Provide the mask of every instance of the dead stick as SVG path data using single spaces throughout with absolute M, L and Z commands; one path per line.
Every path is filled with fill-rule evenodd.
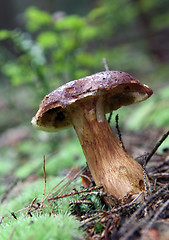
M 11 240 L 13 237 L 15 231 L 17 227 L 16 225 L 12 230 L 11 234 L 10 232 L 9 240 Z
M 145 235 L 148 231 L 149 230 L 150 230 L 153 225 L 156 221 L 161 213 L 168 207 L 169 203 L 169 198 L 159 209 L 153 217 L 147 226 L 144 232 Z
M 61 188 L 62 190 L 70 184 L 71 182 L 70 180 L 58 189 L 57 188 L 57 186 L 58 188 L 60 184 L 61 185 L 64 181 L 68 179 L 70 174 L 71 174 L 72 171 L 73 173 L 73 169 L 71 169 L 68 173 L 56 186 L 52 188 L 48 194 L 46 196 L 44 200 L 48 199 L 50 196 L 51 195 L 55 193 L 57 193 L 52 191 L 55 191 L 53 190 L 57 189 L 57 192 L 59 191 L 60 191 Z M 84 171 L 85 167 L 81 169 L 72 179 L 72 181 L 76 179 L 80 174 L 80 173 Z
M 116 123 L 116 127 L 119 139 L 121 143 L 123 149 L 126 153 L 126 151 L 122 138 L 121 132 L 119 126 L 119 115 L 117 114 L 115 118 Z
M 109 71 L 109 68 L 107 63 L 107 59 L 105 58 L 103 58 L 103 63 L 106 71 Z
M 109 67 L 107 61 L 107 59 L 105 58 L 101 59 L 103 60 L 104 67 L 106 71 L 109 71 Z M 109 124 L 110 123 L 112 115 L 112 111 L 109 115 L 108 120 Z
M 130 227 L 128 232 L 123 235 L 121 239 L 120 237 L 120 240 L 128 240 L 133 239 L 132 236 L 133 236 L 135 232 L 137 232 L 145 225 L 150 221 L 151 216 L 147 216 L 144 220 L 145 221 L 141 221 L 134 225 L 133 228 Z
M 169 131 L 166 133 L 165 133 L 157 143 L 150 153 L 149 154 L 146 159 L 146 165 L 148 162 L 157 150 L 162 143 L 163 143 L 168 136 L 169 135 Z
M 28 209 L 26 213 L 24 218 L 25 218 L 29 215 L 27 214 L 30 214 L 30 211 L 33 206 L 33 205 L 35 202 L 37 198 L 36 197 L 32 200 L 31 204 L 30 204 Z
M 143 193 L 142 191 L 136 198 L 131 201 L 133 202 L 128 203 L 117 208 L 113 209 L 109 212 L 111 212 L 112 215 L 112 213 L 116 213 L 122 210 L 123 209 L 128 208 L 134 206 L 138 204 L 137 202 L 137 198 L 138 200 L 139 198 Z
M 43 193 L 42 202 L 42 204 L 45 196 L 46 188 L 46 182 L 47 176 L 46 178 L 45 164 L 45 155 L 43 155 L 43 165 L 44 179 L 44 189 Z
M 78 194 L 84 193 L 87 192 L 91 192 L 93 190 L 99 189 L 104 187 L 101 185 L 98 186 L 96 186 L 86 189 L 85 189 L 78 191 L 73 192 L 60 195 L 55 196 L 47 199 L 49 200 L 53 200 L 66 197 L 72 196 Z
M 75 205 L 80 204 L 93 205 L 94 205 L 94 203 L 90 201 L 86 200 L 78 200 L 74 201 L 71 201 L 70 200 L 69 205 L 77 204 Z
M 64 186 L 61 187 L 57 190 L 57 192 L 60 191 L 58 194 L 58 195 L 61 195 L 62 192 L 80 175 L 81 172 L 83 172 L 84 169 L 85 169 L 85 167 L 79 171 L 78 171 L 78 173 L 75 174 L 75 176 L 69 180 L 66 184 L 64 184 Z M 50 206 L 53 202 L 55 199 L 49 203 L 49 205 L 48 206 Z M 48 197 L 46 199 L 49 199 L 50 197 L 49 197 L 50 195 L 48 195 Z M 56 192 L 53 192 L 53 194 L 56 193 Z M 62 190 L 60 191 L 60 189 Z M 68 175 L 70 175 L 68 174 Z M 51 199 L 52 200 L 52 199 Z
M 169 187 L 169 183 L 165 185 L 156 192 L 148 197 L 147 201 L 142 204 L 131 216 L 122 226 L 120 230 L 120 235 L 124 235 L 131 223 L 136 220 L 137 216 L 139 216 L 141 213 L 145 208 L 146 207 L 151 203 L 151 205 L 154 201 L 155 203 L 156 198 L 163 195 L 163 191 L 164 193 Z
M 109 115 L 108 120 L 109 125 L 111 120 L 113 113 L 112 111 Z

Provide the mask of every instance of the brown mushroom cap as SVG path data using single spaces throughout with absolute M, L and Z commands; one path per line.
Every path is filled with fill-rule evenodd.
M 47 131 L 57 131 L 61 129 L 66 128 L 72 125 L 71 120 L 67 111 L 69 108 L 69 112 L 74 109 L 76 104 L 80 101 L 88 101 L 88 99 L 97 99 L 101 96 L 103 100 L 103 105 L 104 113 L 107 113 L 117 109 L 123 106 L 128 105 L 142 101 L 146 99 L 152 95 L 152 90 L 147 86 L 143 84 L 137 80 L 129 74 L 124 72 L 114 71 L 105 71 L 94 74 L 90 76 L 69 82 L 53 91 L 45 97 L 45 99 L 41 102 L 39 110 L 36 115 L 32 120 L 31 124 L 42 130 Z

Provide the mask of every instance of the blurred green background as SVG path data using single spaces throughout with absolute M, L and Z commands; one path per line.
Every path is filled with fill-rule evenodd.
M 100 71 L 104 71 L 103 58 L 106 58 L 110 70 L 126 71 L 153 89 L 154 95 L 146 101 L 135 106 L 130 106 L 119 110 L 120 124 L 124 133 L 130 131 L 136 131 L 140 132 L 147 128 L 159 129 L 165 132 L 169 125 L 169 86 L 168 82 L 169 74 L 169 2 L 165 0 L 160 1 L 156 0 L 80 0 L 55 0 L 27 1 L 9 0 L 4 2 L 0 9 L 0 167 L 0 196 L 3 212 L 15 211 L 30 203 L 32 191 L 20 202 L 20 198 L 16 199 L 16 193 L 9 197 L 9 193 L 18 182 L 24 182 L 32 176 L 34 180 L 43 177 L 43 155 L 46 155 L 46 171 L 47 177 L 54 177 L 53 184 L 56 176 L 62 177 L 66 174 L 69 168 L 85 166 L 85 160 L 79 142 L 73 129 L 69 129 L 56 133 L 48 133 L 37 131 L 30 126 L 30 121 L 37 111 L 40 103 L 44 96 L 59 86 L 69 81 Z M 14 197 L 13 203 L 7 203 Z M 167 148 L 169 143 L 165 143 Z M 113 114 L 112 125 L 114 119 Z
M 70 1 L 66 0 L 17 1 L 7 0 L 0 9 L 0 130 L 0 192 L 3 196 L 9 184 L 9 178 L 23 180 L 32 174 L 43 176 L 42 163 L 44 154 L 46 158 L 46 172 L 48 176 L 62 176 L 72 166 L 80 167 L 85 165 L 85 160 L 79 143 L 74 131 L 70 129 L 57 133 L 49 133 L 39 132 L 30 126 L 31 119 L 35 114 L 43 97 L 52 90 L 69 81 L 100 71 L 104 71 L 103 57 L 107 59 L 110 70 L 126 71 L 153 89 L 155 94 L 145 102 L 119 110 L 120 124 L 125 131 L 140 131 L 148 127 L 162 129 L 168 129 L 169 123 L 169 87 L 168 83 L 169 73 L 169 2 L 165 0 L 160 1 L 154 0 L 104 0 L 94 1 L 86 0 L 80 1 L 74 0 Z
M 115 70 L 125 71 L 133 75 L 138 79 L 151 87 L 154 91 L 154 95 L 145 102 L 138 105 L 119 110 L 121 126 L 127 130 L 140 130 L 147 127 L 162 128 L 167 128 L 169 124 L 169 87 L 168 83 L 169 69 L 169 5 L 169 1 L 139 0 L 122 0 L 114 1 L 110 0 L 90 1 L 44 1 L 6 1 L 1 9 L 0 51 L 0 148 L 1 154 L 0 158 L 1 166 L 0 175 L 13 175 L 20 178 L 24 178 L 34 171 L 42 174 L 41 166 L 43 155 L 47 156 L 47 173 L 57 175 L 65 169 L 74 166 L 82 166 L 85 161 L 79 144 L 74 132 L 70 129 L 55 134 L 39 132 L 30 126 L 31 119 L 36 112 L 41 101 L 46 94 L 66 82 L 100 71 L 104 70 L 103 58 L 106 58 L 110 69 Z

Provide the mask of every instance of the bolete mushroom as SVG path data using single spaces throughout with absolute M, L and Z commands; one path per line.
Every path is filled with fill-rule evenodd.
M 143 191 L 144 191 L 144 182 L 142 166 L 124 151 L 118 138 L 113 131 L 106 119 L 105 114 L 117 109 L 123 106 L 143 101 L 152 95 L 152 90 L 147 86 L 143 84 L 127 73 L 116 71 L 104 71 L 76 80 L 69 82 L 48 94 L 41 103 L 38 112 L 32 120 L 32 125 L 41 130 L 50 131 L 56 131 L 73 125 L 79 139 L 81 145 L 93 178 L 96 184 L 102 184 L 105 191 L 117 199 L 123 198 L 127 194 L 136 195 Z

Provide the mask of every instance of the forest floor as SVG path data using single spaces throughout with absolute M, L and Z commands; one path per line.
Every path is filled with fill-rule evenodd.
M 169 133 L 164 134 L 164 130 L 147 129 L 142 132 L 136 133 L 129 133 L 123 136 L 122 137 L 125 148 L 130 155 L 144 166 L 145 172 L 148 176 L 151 187 L 151 193 L 146 194 L 143 202 L 139 203 L 137 199 L 131 200 L 129 195 L 124 197 L 126 198 L 117 201 L 106 195 L 102 191 L 102 186 L 91 186 L 88 188 L 82 187 L 79 189 L 71 189 L 66 193 L 58 192 L 55 194 L 59 184 L 48 194 L 46 196 L 44 191 L 43 201 L 39 202 L 34 198 L 25 210 L 25 216 L 31 216 L 35 211 L 39 211 L 45 205 L 45 201 L 52 202 L 77 195 L 79 200 L 69 201 L 69 205 L 72 206 L 71 212 L 80 223 L 81 229 L 87 233 L 84 239 L 127 240 L 134 240 L 138 239 L 145 240 L 169 240 L 169 147 L 161 148 L 161 152 L 155 152 L 167 137 Z M 6 191 L 1 197 L 1 201 L 8 201 L 12 191 L 12 195 L 18 194 L 18 190 L 13 191 L 16 186 L 13 178 L 12 181 L 10 176 L 4 180 L 10 184 L 6 186 Z M 81 178 L 82 173 L 85 174 L 82 169 L 72 169 L 67 175 L 67 186 L 77 179 L 77 177 Z M 22 182 L 23 185 L 36 180 L 37 176 L 34 173 Z M 94 195 L 98 198 L 101 204 L 96 208 L 90 196 Z M 104 200 L 105 196 L 114 201 L 113 205 L 106 204 Z M 43 167 L 44 171 L 44 189 L 46 184 L 45 167 L 45 160 Z M 81 211 L 81 205 L 87 205 L 87 211 Z M 54 214 L 54 211 L 51 210 L 49 214 Z M 3 216 L 1 216 L 0 223 L 3 221 Z M 15 218 L 15 212 L 11 214 Z M 21 188 L 21 184 L 17 186 Z
M 130 154 L 141 164 L 142 164 L 145 171 L 149 178 L 149 182 L 151 186 L 151 193 L 147 195 L 142 203 L 138 204 L 137 200 L 132 200 L 126 201 L 126 199 L 121 199 L 121 201 L 116 202 L 115 205 L 106 211 L 99 211 L 98 215 L 94 216 L 93 219 L 90 215 L 83 220 L 85 228 L 92 235 L 91 239 L 99 239 L 114 240 L 118 239 L 123 240 L 139 239 L 148 240 L 169 240 L 169 147 L 163 148 L 160 154 L 155 152 L 169 135 L 169 131 L 165 134 L 157 141 L 157 137 L 161 134 L 159 130 L 152 130 L 147 130 L 133 135 L 131 133 L 123 137 L 125 147 Z M 99 235 L 94 233 L 93 223 L 97 217 L 100 219 L 100 223 L 104 226 L 103 230 Z M 129 198 L 130 200 L 130 196 L 125 196 Z

